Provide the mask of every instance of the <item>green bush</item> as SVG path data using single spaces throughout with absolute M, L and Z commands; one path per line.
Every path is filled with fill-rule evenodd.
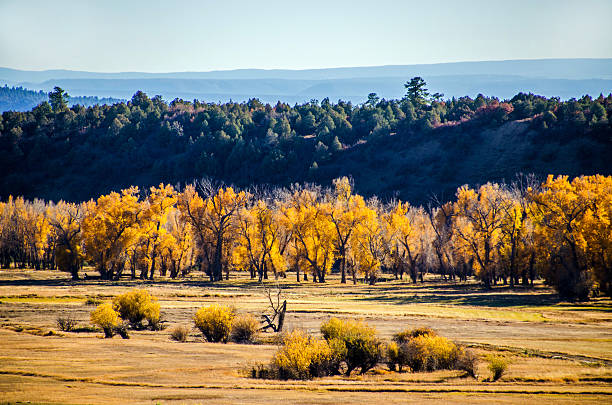
M 132 327 L 141 328 L 143 320 L 147 320 L 150 328 L 154 330 L 159 329 L 160 313 L 160 306 L 156 299 L 149 294 L 149 292 L 143 289 L 136 289 L 120 295 L 113 299 L 113 307 L 119 314 L 121 318 L 129 322 Z
M 489 358 L 489 363 L 488 367 L 492 374 L 492 380 L 495 381 L 499 380 L 503 375 L 507 369 L 508 365 L 507 360 L 502 357 L 495 356 Z
M 328 343 L 334 348 L 335 356 L 343 361 L 346 366 L 346 375 L 350 375 L 352 371 L 358 368 L 362 374 L 374 367 L 381 360 L 383 352 L 383 346 L 381 341 L 377 338 L 375 329 L 360 321 L 342 321 L 336 318 L 332 318 L 321 325 L 321 332 Z
M 233 321 L 235 317 L 234 309 L 227 306 L 212 305 L 207 307 L 203 307 L 198 310 L 194 316 L 194 321 L 195 325 L 203 334 L 209 342 L 221 342 L 225 343 L 229 340 Z
M 244 315 L 238 316 L 233 320 L 231 332 L 231 341 L 238 343 L 251 343 L 255 341 L 259 332 L 260 324 L 254 316 L 249 314 L 250 315 Z

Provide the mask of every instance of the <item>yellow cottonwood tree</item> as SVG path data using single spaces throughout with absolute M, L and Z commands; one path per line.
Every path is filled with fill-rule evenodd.
M 356 227 L 367 215 L 366 210 L 368 209 L 362 196 L 352 194 L 352 185 L 347 177 L 343 177 L 338 179 L 334 180 L 334 191 L 330 198 L 331 202 L 327 211 L 336 232 L 335 241 L 335 245 L 337 256 L 340 261 L 341 283 L 346 283 L 346 273 L 348 249 Z
M 176 193 L 171 185 L 160 184 L 159 187 L 151 187 L 149 196 L 143 203 L 143 210 L 140 216 L 139 239 L 139 243 L 142 253 L 141 257 L 145 260 L 140 277 L 144 279 L 153 279 L 160 252 L 162 248 L 172 243 L 172 239 L 163 226 L 166 222 L 169 211 L 175 204 L 177 200 Z
M 329 215 L 329 204 L 319 202 L 313 190 L 296 190 L 291 197 L 291 202 L 281 207 L 284 224 L 291 232 L 293 238 L 290 253 L 297 267 L 310 270 L 315 282 L 325 282 L 325 275 L 330 271 L 334 261 L 335 239 L 336 232 Z
M 353 282 L 356 283 L 356 272 L 362 273 L 366 281 L 371 284 L 375 283 L 380 269 L 385 259 L 388 252 L 384 226 L 379 220 L 379 213 L 377 209 L 367 206 L 362 212 L 360 221 L 355 227 L 354 236 L 350 241 L 350 259 L 353 278 Z
M 556 288 L 562 298 L 573 300 L 582 300 L 588 298 L 594 278 L 597 282 L 600 290 L 610 294 L 610 267 L 612 236 L 610 224 L 610 194 L 612 190 L 612 176 L 584 176 L 573 179 L 570 183 L 568 176 L 559 176 L 555 178 L 551 175 L 542 186 L 542 191 L 532 196 L 536 206 L 536 215 L 539 250 L 540 267 L 546 280 Z
M 50 225 L 52 226 L 56 239 L 55 254 L 55 258 L 57 266 L 61 271 L 69 272 L 75 281 L 79 278 L 78 273 L 84 257 L 81 246 L 82 237 L 81 232 L 81 223 L 83 212 L 83 207 L 79 204 L 68 203 L 60 201 L 52 211 L 50 215 Z
M 175 208 L 170 211 L 168 216 L 168 220 L 165 226 L 168 231 L 168 235 L 171 236 L 171 242 L 166 243 L 163 247 L 163 254 L 167 256 L 170 261 L 170 278 L 176 278 L 182 270 L 184 272 L 189 270 L 193 264 L 194 249 L 193 232 L 189 223 L 181 215 L 179 210 Z
M 202 266 L 206 266 L 205 270 L 209 276 L 211 281 L 217 281 L 222 279 L 224 267 L 228 271 L 231 242 L 233 237 L 236 224 L 235 218 L 240 208 L 245 206 L 247 199 L 247 194 L 243 191 L 235 192 L 232 187 L 222 188 L 207 182 L 199 184 L 199 188 L 206 198 L 200 197 L 193 185 L 188 186 L 178 197 L 178 207 L 182 214 L 190 223 L 197 237 L 202 261 Z
M 465 256 L 469 256 L 474 259 L 473 261 L 477 276 L 483 281 L 486 287 L 490 288 L 491 284 L 496 278 L 496 267 L 497 263 L 496 248 L 502 240 L 503 235 L 501 231 L 505 218 L 505 207 L 507 202 L 498 184 L 486 183 L 477 191 L 466 186 L 460 187 L 457 192 L 457 200 L 455 204 L 455 210 L 457 217 L 454 225 L 458 243 L 457 249 Z
M 423 281 L 423 257 L 425 253 L 426 245 L 431 243 L 432 232 L 430 230 L 431 226 L 427 218 L 425 211 L 421 208 L 412 207 L 407 203 L 402 203 L 400 200 L 389 214 L 390 218 L 389 224 L 393 229 L 393 237 L 392 241 L 396 253 L 399 259 L 407 264 L 412 281 L 416 283 L 420 267 L 421 281 Z
M 275 213 L 264 200 L 258 200 L 249 208 L 245 207 L 240 210 L 237 216 L 237 232 L 238 236 L 233 251 L 233 265 L 241 270 L 250 270 L 252 279 L 257 275 L 260 281 L 268 278 L 268 269 L 272 270 L 275 275 L 284 274 L 286 263 L 279 244 L 280 224 L 275 217 Z
M 142 209 L 142 205 L 139 201 L 138 196 L 139 191 L 137 187 L 131 187 L 119 193 L 115 192 L 99 197 L 96 202 L 92 201 L 86 203 L 86 211 L 82 223 L 82 228 L 85 251 L 88 260 L 94 263 L 102 278 L 107 279 L 119 278 L 125 263 L 125 256 L 127 249 L 133 245 L 138 240 L 139 232 L 139 222 Z

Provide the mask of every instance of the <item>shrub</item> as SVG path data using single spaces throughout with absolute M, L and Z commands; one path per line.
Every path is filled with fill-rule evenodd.
M 194 316 L 194 322 L 196 326 L 203 334 L 209 342 L 221 342 L 226 343 L 229 339 L 232 325 L 235 315 L 234 310 L 227 306 L 213 305 L 208 307 L 203 307 L 198 310 Z
M 375 329 L 368 326 L 360 321 L 342 321 L 336 318 L 331 318 L 329 321 L 321 325 L 321 332 L 330 345 L 334 347 L 335 355 L 345 363 L 346 367 L 346 375 L 350 375 L 352 371 L 359 367 L 361 375 L 362 374 L 374 367 L 379 362 L 382 357 L 383 346 L 381 341 L 377 338 Z
M 119 314 L 115 311 L 110 303 L 105 303 L 100 305 L 94 310 L 90 313 L 90 320 L 92 324 L 102 328 L 105 334 L 105 338 L 111 338 L 114 333 L 114 328 L 121 324 L 121 319 Z
M 187 339 L 189 334 L 189 328 L 185 325 L 179 325 L 177 326 L 171 330 L 170 334 L 170 338 L 175 341 L 182 342 L 186 342 Z
M 272 361 L 271 374 L 281 379 L 308 379 L 332 374 L 337 370 L 339 366 L 335 357 L 332 349 L 326 341 L 314 338 L 301 330 L 294 330 L 283 337 L 282 341 L 282 345 L 274 356 Z
M 77 324 L 76 320 L 69 316 L 65 317 L 61 316 L 57 318 L 57 322 L 58 328 L 62 331 L 64 331 L 69 332 L 74 330 Z
M 396 367 L 399 372 L 402 372 L 404 367 L 408 364 L 407 352 L 403 346 L 399 345 L 395 342 L 392 342 L 387 345 L 387 365 L 391 371 L 396 371 Z
M 100 305 L 103 301 L 102 299 L 91 297 L 90 297 L 85 301 L 85 305 L 89 305 L 94 306 Z
M 149 294 L 149 292 L 143 289 L 136 289 L 120 295 L 113 299 L 113 307 L 119 314 L 121 318 L 129 322 L 132 327 L 138 328 L 142 327 L 142 321 L 146 319 L 151 329 L 155 330 L 159 328 L 160 314 L 160 306 L 156 299 Z
M 393 340 L 387 347 L 387 364 L 392 371 L 398 367 L 400 373 L 405 365 L 414 372 L 423 371 L 431 371 L 441 369 L 454 369 L 466 371 L 472 377 L 476 378 L 476 370 L 477 356 L 472 352 L 437 334 L 430 328 L 423 327 L 410 330 L 405 330 L 394 335 Z
M 260 326 L 258 321 L 254 316 L 249 314 L 250 315 L 242 315 L 237 317 L 233 320 L 231 332 L 231 340 L 238 343 L 250 343 L 254 342 L 259 332 Z
M 458 370 L 466 371 L 468 375 L 474 378 L 477 378 L 476 372 L 476 368 L 478 357 L 471 350 L 460 347 L 458 356 L 457 361 L 455 367 Z
M 346 327 L 345 323 L 339 319 L 334 317 L 327 322 L 322 324 L 320 328 L 322 334 L 325 340 L 329 341 L 330 339 L 339 338 L 343 334 Z
M 420 336 L 429 335 L 434 336 L 437 334 L 432 329 L 425 327 L 417 328 L 410 330 L 406 330 L 398 333 L 393 336 L 393 340 L 397 343 L 400 344 L 408 342 L 412 338 Z
M 114 331 L 118 334 L 124 339 L 129 339 L 128 328 L 129 324 L 125 322 L 123 322 L 114 328 Z
M 501 357 L 496 356 L 489 358 L 489 363 L 488 367 L 492 374 L 492 380 L 497 381 L 504 374 L 507 369 L 508 365 L 506 360 Z
M 412 371 L 431 371 L 439 369 L 451 369 L 455 367 L 459 354 L 459 350 L 453 342 L 441 336 L 427 334 L 423 334 L 412 338 L 407 342 L 400 345 L 400 351 L 403 352 L 401 358 Z

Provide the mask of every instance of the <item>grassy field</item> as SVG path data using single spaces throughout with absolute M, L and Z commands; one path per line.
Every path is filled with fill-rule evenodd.
M 474 283 L 449 283 L 431 279 L 419 285 L 396 281 L 367 285 L 340 285 L 333 275 L 325 286 L 282 280 L 284 298 L 288 301 L 286 328 L 303 328 L 317 335 L 320 323 L 332 317 L 362 319 L 376 327 L 381 337 L 387 339 L 402 329 L 429 326 L 442 335 L 473 348 L 480 357 L 478 379 L 468 378 L 458 371 L 441 371 L 426 373 L 394 373 L 381 366 L 362 376 L 324 378 L 306 382 L 257 380 L 246 377 L 245 371 L 255 362 L 267 362 L 276 349 L 274 333 L 265 333 L 258 345 L 220 344 L 207 343 L 194 328 L 186 344 L 169 340 L 169 329 L 178 324 L 193 325 L 191 319 L 197 308 L 212 303 L 235 305 L 238 312 L 259 315 L 267 309 L 268 301 L 259 283 L 240 277 L 212 285 L 197 276 L 181 281 L 158 280 L 153 282 L 84 280 L 75 283 L 59 272 L 3 270 L 0 276 L 0 404 L 17 402 L 77 404 L 168 403 L 264 403 L 268 404 L 309 403 L 420 403 L 427 400 L 436 403 L 577 403 L 612 403 L 612 300 L 599 298 L 587 303 L 572 304 L 558 301 L 552 291 L 542 286 L 531 289 L 496 288 L 487 292 Z M 167 328 L 160 332 L 132 331 L 130 340 L 102 339 L 102 332 L 89 330 L 89 313 L 94 307 L 85 303 L 90 299 L 107 300 L 134 287 L 146 288 L 159 299 Z M 486 357 L 493 354 L 504 356 L 510 363 L 507 373 L 498 382 L 489 382 Z M 56 318 L 69 315 L 78 321 L 81 332 L 62 332 L 57 329 Z

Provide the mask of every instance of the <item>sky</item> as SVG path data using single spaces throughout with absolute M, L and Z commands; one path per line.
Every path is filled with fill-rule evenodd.
M 0 66 L 28 70 L 63 69 L 109 72 L 141 71 L 151 72 L 205 71 L 249 68 L 292 69 L 439 63 L 465 61 L 554 58 L 612 58 L 612 0 L 443 0 L 421 1 L 395 0 L 283 0 L 246 1 L 242 0 L 157 1 L 153 0 L 73 0 L 0 0 Z

